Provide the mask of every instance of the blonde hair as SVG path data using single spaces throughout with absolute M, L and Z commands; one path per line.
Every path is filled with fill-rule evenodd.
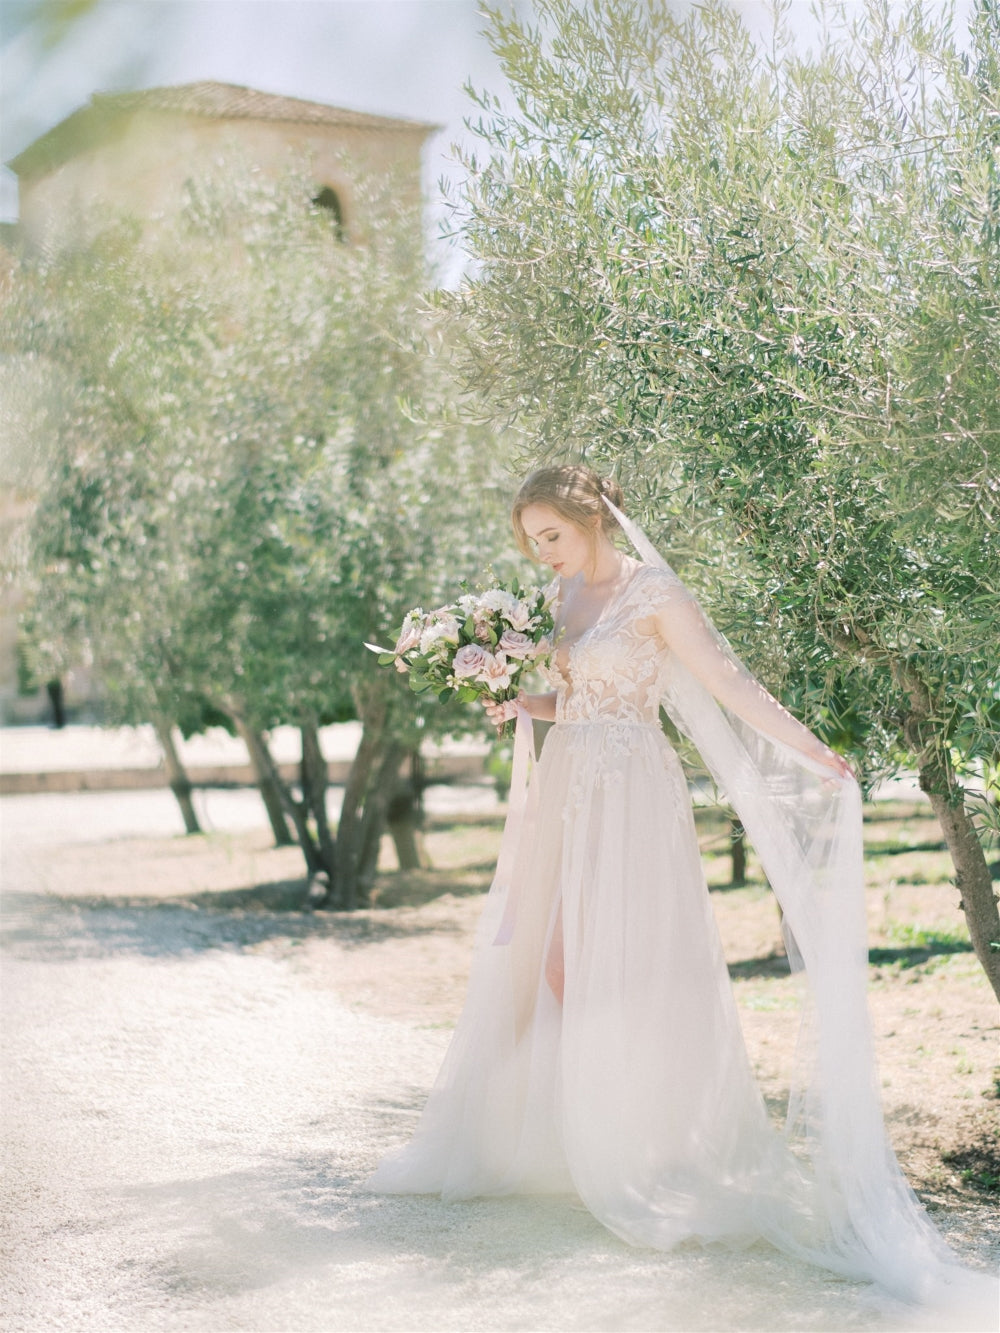
M 530 505 L 542 505 L 550 509 L 582 531 L 592 541 L 596 541 L 598 530 L 610 537 L 618 530 L 618 523 L 604 501 L 604 496 L 619 508 L 623 506 L 623 494 L 618 482 L 611 478 L 602 478 L 587 466 L 552 466 L 536 470 L 524 480 L 515 498 L 512 510 L 512 524 L 517 544 L 522 553 L 534 559 L 535 554 L 521 520 L 522 511 Z

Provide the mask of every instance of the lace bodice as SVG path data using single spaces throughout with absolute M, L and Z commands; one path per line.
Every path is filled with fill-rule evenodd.
M 675 575 L 663 570 L 643 565 L 636 568 L 625 587 L 608 603 L 597 622 L 571 643 L 558 647 L 551 666 L 542 673 L 557 692 L 556 722 L 621 722 L 637 724 L 657 724 L 659 705 L 666 690 L 669 673 L 669 652 L 658 634 L 642 633 L 638 626 L 671 602 L 690 601 L 690 595 Z

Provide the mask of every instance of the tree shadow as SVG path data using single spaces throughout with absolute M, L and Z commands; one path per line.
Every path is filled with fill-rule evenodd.
M 959 1171 L 964 1184 L 975 1191 L 1000 1201 L 1000 1146 L 995 1130 L 983 1129 L 976 1140 L 961 1148 L 942 1153 L 942 1161 Z
M 777 951 L 765 956 L 728 963 L 729 974 L 732 980 L 743 979 L 787 977 L 791 975 L 789 960 L 783 951 Z
M 972 943 L 947 935 L 935 935 L 928 933 L 926 937 L 927 944 L 916 946 L 882 947 L 870 948 L 868 952 L 869 966 L 886 966 L 898 964 L 905 970 L 923 964 L 936 957 L 973 952 Z
M 128 954 L 156 957 L 179 957 L 217 949 L 246 951 L 272 940 L 331 939 L 344 948 L 358 947 L 392 938 L 410 938 L 459 932 L 460 925 L 444 920 L 421 921 L 415 914 L 391 914 L 372 909 L 350 913 L 279 910 L 261 906 L 261 901 L 282 902 L 293 880 L 272 885 L 168 899 L 157 899 L 127 896 L 75 897 L 15 891 L 5 893 L 2 927 L 4 952 L 11 956 L 39 961 L 64 961 L 71 958 L 99 958 Z
M 373 908 L 377 910 L 423 906 L 444 896 L 469 897 L 486 894 L 495 870 L 495 860 L 465 865 L 459 868 L 388 872 L 378 875 L 373 892 Z
M 893 856 L 920 853 L 947 851 L 947 843 L 942 840 L 914 843 L 896 842 L 888 841 L 881 843 L 868 843 L 865 847 L 865 857 Z

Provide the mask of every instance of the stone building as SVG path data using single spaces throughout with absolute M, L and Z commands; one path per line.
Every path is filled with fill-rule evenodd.
M 439 127 L 421 122 L 373 115 L 222 83 L 204 82 L 118 94 L 100 94 L 32 143 L 7 165 L 17 175 L 20 217 L 16 228 L 4 230 L 29 247 L 66 232 L 76 219 L 101 204 L 150 222 L 180 208 L 185 183 L 198 168 L 235 153 L 252 168 L 279 177 L 293 161 L 308 164 L 312 202 L 326 208 L 347 243 L 363 240 L 364 228 L 356 185 L 360 175 L 389 178 L 398 195 L 418 201 L 421 189 L 421 153 L 425 139 Z M 16 587 L 0 589 L 0 721 L 37 720 L 45 716 L 49 705 L 44 690 L 25 694 L 18 680 L 17 619 L 21 601 Z M 31 499 L 5 489 L 7 497 L 0 502 L 0 525 L 13 523 Z M 66 682 L 68 706 L 85 700 L 91 687 L 84 674 Z
M 360 220 L 356 215 L 351 166 L 372 175 L 391 175 L 400 189 L 419 198 L 422 142 L 438 126 L 378 116 L 220 83 L 206 82 L 123 94 L 99 95 L 38 139 L 8 164 L 18 178 L 21 232 L 28 241 L 41 239 L 52 225 L 98 199 L 149 219 L 179 206 L 183 184 L 197 166 L 235 147 L 253 166 L 277 174 L 286 169 L 293 154 L 310 162 L 315 182 L 314 199 L 332 209 L 348 239 L 357 239 Z

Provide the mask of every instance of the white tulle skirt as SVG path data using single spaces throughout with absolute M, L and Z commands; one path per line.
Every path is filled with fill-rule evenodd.
M 689 1238 L 738 1246 L 761 1240 L 845 1277 L 876 1282 L 891 1296 L 942 1314 L 938 1327 L 993 1328 L 999 1290 L 995 1279 L 962 1268 L 930 1223 L 902 1176 L 882 1127 L 867 1031 L 862 958 L 853 940 L 864 929 L 859 816 L 853 799 L 787 779 L 775 763 L 775 781 L 745 788 L 737 804 L 774 882 L 776 866 L 786 915 L 793 911 L 797 942 L 812 956 L 787 1117 L 782 1130 L 771 1123 L 750 1066 L 700 860 L 690 798 L 678 758 L 658 725 L 612 721 L 560 722 L 550 729 L 531 780 L 523 818 L 508 819 L 497 876 L 480 921 L 465 1008 L 413 1139 L 385 1158 L 366 1186 L 372 1192 L 441 1195 L 447 1200 L 516 1193 L 574 1193 L 610 1231 L 632 1244 L 666 1250 Z M 782 833 L 783 805 L 804 811 L 793 842 Z M 850 884 L 821 871 L 824 864 L 843 866 Z M 845 828 L 850 855 L 837 853 Z
M 510 878 L 517 903 L 510 905 L 501 886 L 490 894 L 480 925 L 466 1006 L 414 1139 L 382 1163 L 368 1187 L 389 1193 L 439 1193 L 449 1199 L 520 1192 L 575 1192 L 603 1223 L 627 1241 L 666 1249 L 689 1237 L 736 1242 L 799 1233 L 808 1246 L 812 1229 L 809 1180 L 770 1123 L 749 1062 L 703 874 L 689 795 L 678 758 L 658 726 L 595 722 L 556 724 L 546 738 Z M 514 921 L 508 943 L 495 943 L 505 914 Z

